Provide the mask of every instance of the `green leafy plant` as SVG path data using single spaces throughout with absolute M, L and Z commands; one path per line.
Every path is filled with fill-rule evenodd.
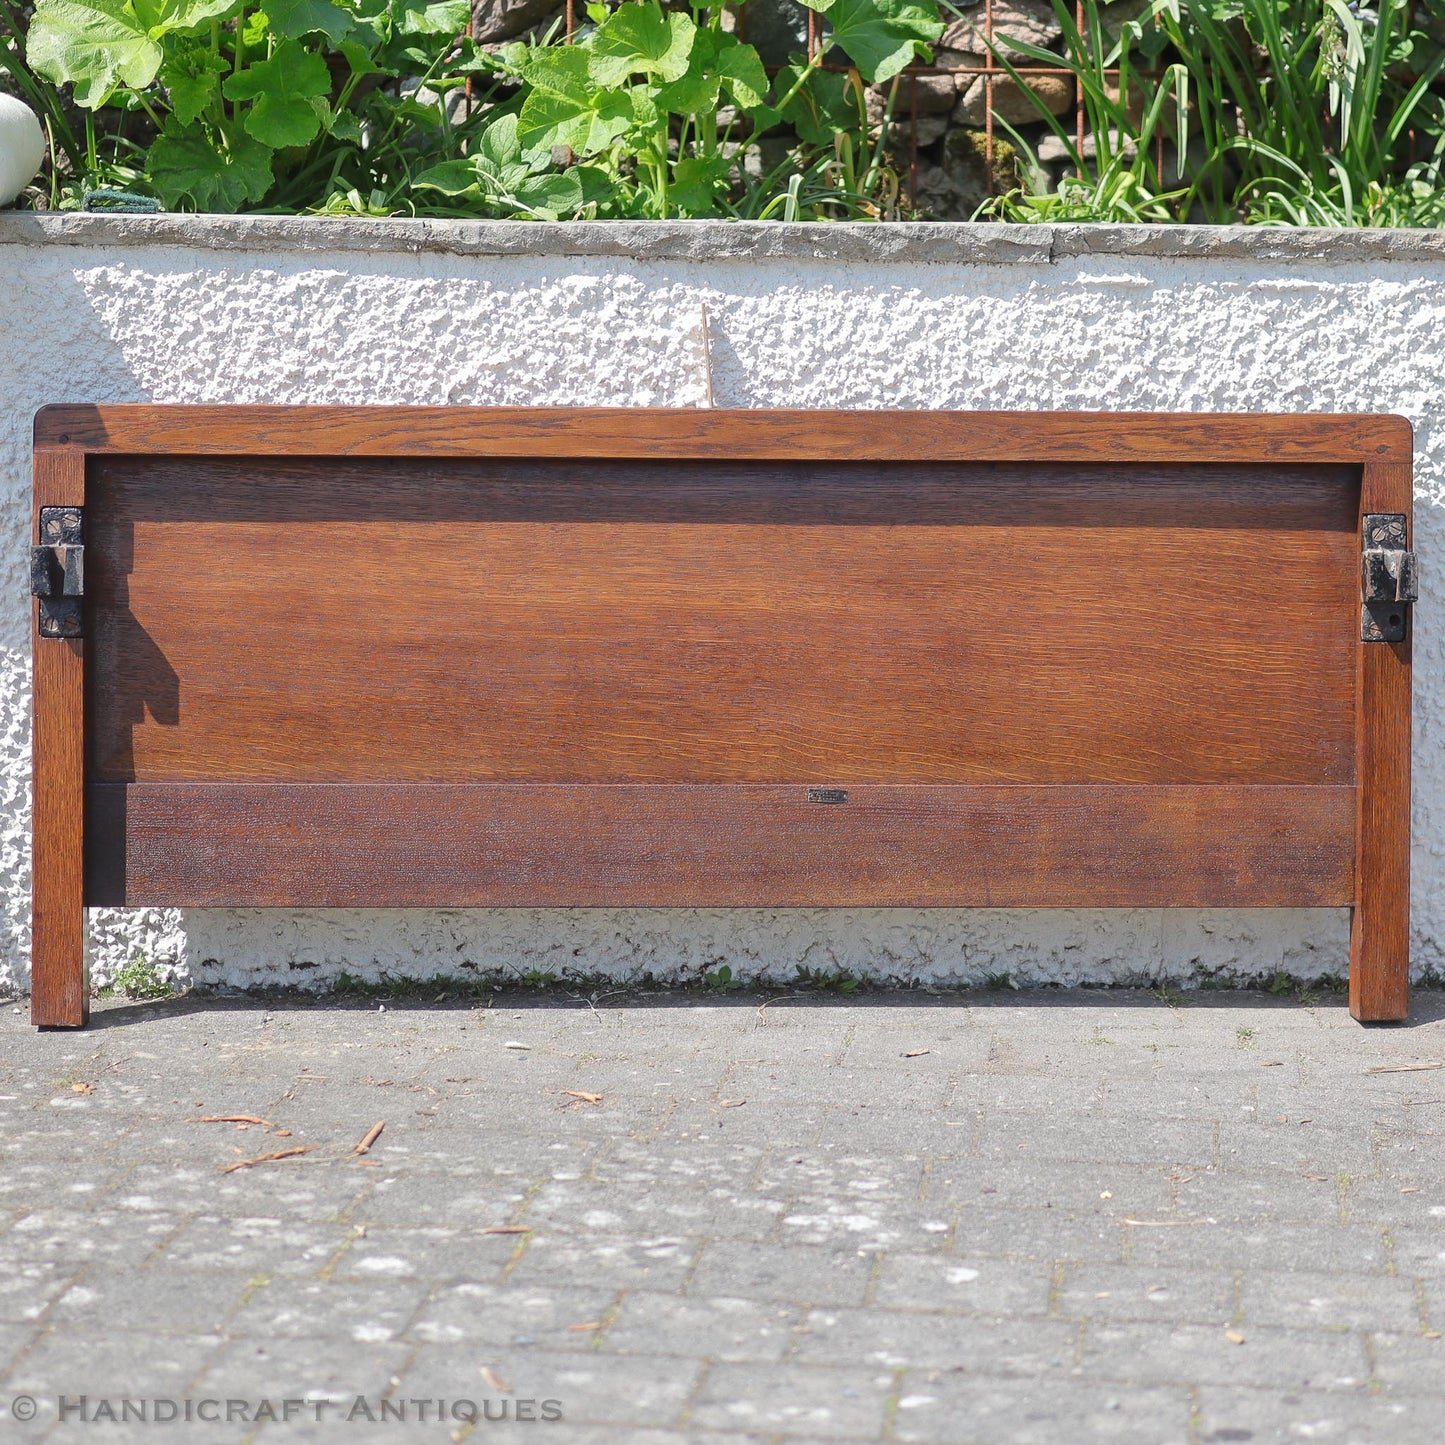
M 1064 40 L 1063 63 L 1074 75 L 1083 99 L 1089 143 L 1083 150 L 1039 99 L 1035 108 L 1067 154 L 1072 172 L 1052 194 L 1011 193 L 986 209 L 1008 219 L 1199 220 L 1322 225 L 1436 225 L 1445 217 L 1439 170 L 1445 146 L 1445 101 L 1430 88 L 1445 69 L 1445 46 L 1422 44 L 1409 0 L 1378 0 L 1375 8 L 1332 0 L 1155 0 L 1141 17 L 1120 27 L 1117 40 L 1108 39 L 1101 0 L 1083 0 L 1084 26 L 1075 23 L 1072 6 L 1053 0 Z M 1059 56 L 1023 40 L 1001 40 L 995 47 L 1000 63 L 1023 85 L 1015 63 L 1059 63 Z M 1012 126 L 1005 126 L 1028 152 L 1038 175 L 1037 154 Z M 1412 160 L 1409 148 L 1424 139 L 1432 154 Z
M 796 967 L 795 980 L 797 986 L 832 992 L 847 996 L 858 993 L 863 987 L 864 981 L 844 971 L 836 970 L 814 969 L 801 964 Z
M 491 67 L 462 34 L 468 20 L 467 0 L 266 0 L 264 11 L 239 0 L 37 0 L 24 57 L 29 72 L 43 81 L 71 86 L 75 102 L 92 115 L 104 108 L 122 117 L 102 147 L 91 123 L 84 156 L 71 156 L 71 170 L 87 184 L 127 184 L 152 191 L 169 207 L 208 210 L 337 208 L 337 197 L 379 197 L 388 212 L 434 155 L 458 149 L 467 123 L 454 124 L 450 102 L 471 76 Z
M 173 996 L 177 991 L 157 965 L 138 954 L 133 960 L 117 969 L 112 976 L 109 987 L 104 992 L 106 996 L 122 995 L 131 1000 L 148 1000 Z
M 725 28 L 726 7 L 694 5 L 689 13 L 664 9 L 658 0 L 630 0 L 614 9 L 598 3 L 587 6 L 588 25 L 571 46 L 515 44 L 503 50 L 499 66 L 520 85 L 520 104 L 495 117 L 465 159 L 448 160 L 418 177 L 417 186 L 487 214 L 550 217 L 581 214 L 654 218 L 741 215 L 796 219 L 842 214 L 880 214 L 897 200 L 897 187 L 870 135 L 863 84 L 892 79 L 943 30 L 932 0 L 808 0 L 828 20 L 832 38 L 857 68 L 845 76 L 823 69 L 823 49 L 769 77 L 756 49 Z M 750 148 L 762 135 L 792 127 L 799 142 L 770 174 L 749 174 Z
M 467 0 L 76 0 L 38 0 L 22 58 L 16 22 L 0 58 L 54 118 L 72 190 L 101 185 L 148 191 L 172 209 L 303 211 L 365 215 L 446 213 L 530 218 L 761 215 L 793 218 L 897 214 L 900 188 L 883 155 L 882 128 L 868 117 L 864 86 L 896 78 L 943 31 L 934 0 L 810 0 L 834 49 L 854 66 L 846 75 L 824 67 L 825 47 L 769 76 L 756 49 L 732 32 L 725 5 L 666 8 L 657 0 L 591 5 L 572 45 L 556 35 L 485 50 L 467 38 Z M 69 134 L 55 88 L 66 85 L 87 119 L 85 142 Z M 784 156 L 765 171 L 758 165 L 760 138 L 782 136 Z

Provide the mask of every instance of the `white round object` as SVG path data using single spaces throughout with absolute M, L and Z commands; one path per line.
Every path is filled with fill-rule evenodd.
M 39 120 L 31 109 L 21 101 L 7 94 L 0 93 L 0 206 L 9 206 L 41 170 L 45 153 L 45 139 Z

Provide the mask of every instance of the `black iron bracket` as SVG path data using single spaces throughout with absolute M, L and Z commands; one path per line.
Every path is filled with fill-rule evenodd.
M 1407 519 L 1402 514 L 1367 514 L 1364 518 L 1362 537 L 1362 641 L 1394 643 L 1405 640 L 1409 621 L 1410 608 L 1418 596 L 1416 556 L 1408 548 Z
M 43 507 L 40 514 L 41 545 L 31 548 L 31 592 L 39 601 L 39 635 L 44 638 L 61 639 L 76 638 L 83 635 L 84 559 L 84 515 L 80 507 Z

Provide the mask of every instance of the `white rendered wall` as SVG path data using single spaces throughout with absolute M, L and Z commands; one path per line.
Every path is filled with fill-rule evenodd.
M 699 406 L 709 394 L 702 310 L 708 310 L 712 393 L 718 406 L 1083 409 L 1393 411 L 1417 427 L 1417 542 L 1423 576 L 1415 642 L 1414 970 L 1442 968 L 1445 895 L 1437 864 L 1445 845 L 1445 751 L 1433 715 L 1445 689 L 1435 558 L 1445 556 L 1445 249 L 1436 238 L 953 227 L 811 228 L 438 226 L 0 216 L 0 499 L 4 576 L 0 615 L 0 989 L 24 989 L 29 969 L 28 549 L 30 422 L 46 402 L 398 403 Z M 945 984 L 1008 973 L 1016 982 L 1186 980 L 1209 968 L 1233 976 L 1346 971 L 1346 911 L 627 910 L 97 911 L 91 915 L 91 965 L 98 980 L 139 954 L 203 984 L 323 986 L 343 970 L 358 978 L 512 969 L 678 979 L 727 962 L 741 976 L 791 977 L 797 965 Z

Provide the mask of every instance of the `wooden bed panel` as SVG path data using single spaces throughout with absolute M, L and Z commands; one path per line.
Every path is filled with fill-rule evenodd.
M 93 464 L 89 495 L 90 765 L 93 778 L 116 781 L 717 782 L 1349 783 L 1354 779 L 1358 467 L 943 465 L 645 461 L 409 461 L 105 458 Z
M 256 906 L 996 906 L 1345 905 L 1353 896 L 1355 793 L 1351 786 L 861 786 L 843 790 L 771 785 L 97 784 L 89 785 L 87 827 L 104 845 L 91 850 L 87 894 L 97 904 L 215 905 L 242 900 Z
M 1367 513 L 1391 513 L 1402 538 L 1411 530 L 1411 429 L 1400 417 L 137 406 L 48 408 L 36 418 L 35 509 L 62 504 L 87 511 L 85 639 L 35 637 L 34 1020 L 49 1026 L 84 1022 L 84 904 L 437 904 L 1351 905 L 1351 1011 L 1362 1020 L 1402 1019 L 1408 1011 L 1410 628 L 1394 643 L 1360 642 L 1360 553 Z

